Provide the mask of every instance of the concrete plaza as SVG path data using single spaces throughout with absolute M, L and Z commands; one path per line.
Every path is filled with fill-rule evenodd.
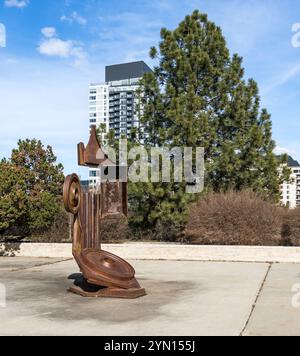
M 0 304 L 0 335 L 81 335 L 126 336 L 136 335 L 154 336 L 247 335 L 300 335 L 300 306 L 297 292 L 300 288 L 300 264 L 239 263 L 168 261 L 132 261 L 137 271 L 137 277 L 149 294 L 145 297 L 137 300 L 87 299 L 68 293 L 67 289 L 73 282 L 71 278 L 78 272 L 78 268 L 73 260 L 29 258 L 20 257 L 14 258 L 2 258 L 0 260 L 0 283 L 6 290 L 6 306 Z

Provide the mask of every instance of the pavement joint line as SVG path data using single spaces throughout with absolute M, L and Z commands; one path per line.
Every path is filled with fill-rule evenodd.
M 241 260 L 225 260 L 219 259 L 221 260 L 215 259 L 208 260 L 202 259 L 198 259 L 200 260 L 194 259 L 170 259 L 166 258 L 164 259 L 154 259 L 146 258 L 148 259 L 142 258 L 130 258 L 127 260 L 134 261 L 143 261 L 148 262 L 146 261 L 153 262 L 188 262 L 209 263 L 233 263 L 254 264 L 283 264 L 289 264 L 300 265 L 300 262 L 285 262 L 275 261 L 277 262 L 271 261 L 261 261 Z
M 212 260 L 204 259 L 190 259 L 186 258 L 184 259 L 162 258 L 156 259 L 158 258 L 126 258 L 131 261 L 158 262 L 188 262 L 209 263 L 233 263 L 254 264 L 283 264 L 281 263 L 288 264 L 292 264 L 299 265 L 300 263 L 300 262 L 290 262 L 270 261 L 255 261 L 248 259 L 250 260 L 234 260 L 210 259 Z
M 63 259 L 59 261 L 56 261 L 44 263 L 39 264 L 29 267 L 13 269 L 9 271 L 11 273 L 23 271 L 29 270 L 40 267 L 48 266 L 57 264 L 72 260 L 72 258 L 67 258 L 69 259 Z
M 265 285 L 268 277 L 273 265 L 273 263 L 270 263 L 263 281 L 257 295 L 255 300 L 248 318 L 244 327 L 240 334 L 240 336 L 244 336 L 244 334 L 247 329 L 251 319 L 253 315 L 258 301 L 261 295 Z

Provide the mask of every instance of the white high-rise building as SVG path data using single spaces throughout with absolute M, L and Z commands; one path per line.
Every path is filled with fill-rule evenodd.
M 90 125 L 97 125 L 98 128 L 102 125 L 105 126 L 108 132 L 109 126 L 109 86 L 104 84 L 102 85 L 95 84 L 91 84 L 89 94 L 89 119 Z
M 90 125 L 95 125 L 104 132 L 103 138 L 108 130 L 114 130 L 117 139 L 123 136 L 129 137 L 132 128 L 139 126 L 139 118 L 136 109 L 138 102 L 136 92 L 138 88 L 139 81 L 145 73 L 151 72 L 151 69 L 142 61 L 108 66 L 107 65 L 105 73 L 105 84 L 91 84 L 89 90 L 89 121 Z M 96 185 L 99 181 L 99 170 L 95 169 L 91 169 L 89 180 L 91 185 Z
M 294 209 L 299 206 L 300 206 L 300 166 L 298 162 L 289 157 L 288 163 L 288 167 L 292 170 L 291 177 L 291 182 L 287 183 L 286 182 L 280 187 L 281 195 L 281 201 L 282 205 L 289 207 L 290 209 Z

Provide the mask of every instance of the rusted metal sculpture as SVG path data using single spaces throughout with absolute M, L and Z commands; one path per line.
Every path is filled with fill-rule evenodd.
M 84 297 L 101 297 L 124 298 L 132 299 L 146 295 L 145 289 L 141 288 L 135 277 L 135 270 L 129 263 L 118 257 L 101 249 L 101 231 L 100 233 L 101 222 L 105 219 L 117 219 L 123 216 L 127 216 L 127 182 L 122 182 L 120 178 L 119 168 L 109 160 L 101 148 L 97 135 L 96 127 L 92 125 L 90 139 L 86 149 L 83 143 L 78 144 L 78 161 L 79 165 L 89 167 L 100 168 L 102 171 L 109 167 L 115 167 L 117 173 L 115 181 L 101 180 L 101 185 L 87 191 L 82 190 L 78 176 L 74 174 L 67 177 L 64 186 L 64 202 L 66 210 L 74 216 L 73 231 L 73 255 L 82 273 L 82 281 L 69 290 Z

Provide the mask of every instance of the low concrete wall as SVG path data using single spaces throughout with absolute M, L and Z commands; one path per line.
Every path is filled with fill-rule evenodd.
M 300 263 L 300 248 L 296 247 L 258 247 L 236 246 L 197 246 L 173 244 L 143 243 L 128 243 L 124 244 L 117 244 L 103 245 L 102 248 L 125 259 L 132 260 L 164 260 L 187 261 L 208 261 L 241 262 L 259 262 L 282 263 Z M 72 258 L 71 248 L 71 244 L 50 244 L 28 243 L 21 244 L 0 244 L 0 256 L 32 257 L 55 258 Z

